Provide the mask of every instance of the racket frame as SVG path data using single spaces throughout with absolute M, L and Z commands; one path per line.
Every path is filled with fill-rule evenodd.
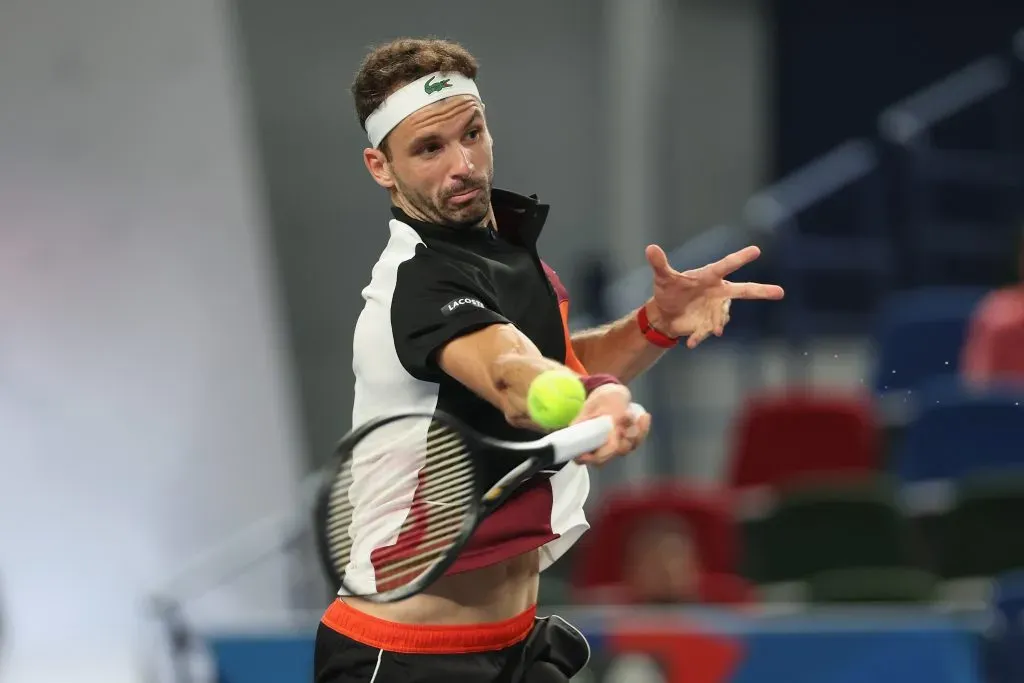
M 438 580 L 455 562 L 481 520 L 505 503 L 521 486 L 545 469 L 564 464 L 599 447 L 606 441 L 614 426 L 610 417 L 601 417 L 575 424 L 531 441 L 517 442 L 498 439 L 484 435 L 443 410 L 429 411 L 400 411 L 379 416 L 353 429 L 337 443 L 331 463 L 324 468 L 324 475 L 318 487 L 314 507 L 314 535 L 319 558 L 329 579 L 347 595 L 377 603 L 391 603 L 416 595 Z M 352 592 L 346 584 L 343 571 L 334 566 L 324 531 L 328 514 L 327 505 L 339 470 L 351 460 L 355 448 L 370 434 L 382 427 L 405 419 L 422 419 L 443 424 L 462 439 L 471 458 L 497 458 L 510 461 L 524 458 L 496 483 L 488 486 L 480 480 L 480 468 L 473 466 L 475 495 L 456 539 L 444 557 L 428 571 L 409 583 L 399 587 L 369 594 Z M 643 414 L 643 407 L 633 403 L 629 409 L 635 415 Z

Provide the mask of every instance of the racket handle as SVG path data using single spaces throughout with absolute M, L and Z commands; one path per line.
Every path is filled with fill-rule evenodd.
M 606 442 L 614 427 L 612 419 L 606 415 L 581 422 L 551 433 L 543 439 L 554 449 L 554 464 L 562 464 L 599 448 Z M 646 411 L 639 403 L 632 403 L 629 407 L 629 412 L 635 418 L 643 415 Z

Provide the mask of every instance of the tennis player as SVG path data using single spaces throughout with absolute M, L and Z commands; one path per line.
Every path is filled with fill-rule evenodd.
M 355 425 L 397 407 L 449 413 L 491 437 L 523 441 L 539 437 L 527 413 L 526 396 L 531 380 L 546 369 L 570 369 L 583 377 L 588 395 L 579 419 L 610 415 L 617 427 L 604 446 L 557 471 L 539 476 L 483 522 L 451 569 L 425 592 L 398 603 L 380 604 L 341 594 L 325 613 L 316 638 L 315 673 L 317 683 L 508 682 L 566 681 L 585 666 L 590 650 L 583 636 L 560 617 L 536 618 L 539 573 L 563 555 L 589 527 L 582 509 L 590 487 L 586 468 L 632 452 L 648 433 L 649 415 L 634 419 L 627 410 L 631 397 L 626 384 L 686 336 L 691 349 L 711 334 L 722 335 L 732 298 L 778 299 L 783 293 L 777 286 L 729 283 L 722 278 L 759 255 L 753 246 L 704 268 L 680 274 L 671 269 L 662 250 L 652 245 L 646 252 L 654 274 L 654 297 L 625 318 L 600 329 L 572 335 L 566 327 L 570 299 L 556 274 L 537 255 L 537 242 L 549 209 L 537 199 L 494 188 L 492 142 L 477 82 L 477 61 L 462 46 L 448 41 L 401 39 L 376 48 L 364 60 L 352 87 L 358 117 L 370 140 L 362 158 L 372 178 L 391 198 L 390 239 L 372 272 L 354 334 Z M 390 516 L 378 515 L 372 528 L 358 529 L 351 564 L 373 577 L 374 553 L 396 544 L 400 523 L 388 528 Z M 360 468 L 356 485 L 397 506 L 412 500 L 416 491 L 399 490 L 387 471 L 368 466 Z M 494 469 L 494 482 L 506 472 L 507 464 Z

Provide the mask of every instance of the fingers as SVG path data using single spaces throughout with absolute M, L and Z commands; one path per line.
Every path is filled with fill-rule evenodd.
M 608 416 L 612 418 L 615 426 L 608 439 L 602 447 L 596 451 L 579 457 L 576 461 L 581 464 L 601 464 L 615 454 L 618 448 L 618 437 L 621 431 L 629 426 L 633 419 L 628 410 L 631 399 L 631 394 L 626 386 L 610 384 L 599 387 L 590 393 L 574 423 L 587 419 L 603 416 Z
M 712 312 L 712 326 L 714 335 L 720 337 L 723 335 L 725 326 L 729 318 L 730 300 L 725 299 L 720 306 L 714 308 Z
M 627 433 L 626 437 L 629 442 L 630 447 L 630 451 L 634 450 L 645 441 L 650 429 L 651 421 L 651 417 L 649 413 L 644 413 L 635 420 L 632 433 Z
M 704 319 L 696 329 L 687 338 L 687 348 L 694 349 L 711 335 L 721 337 L 730 319 L 731 299 L 726 299 L 709 301 L 704 313 Z
M 584 455 L 577 459 L 580 464 L 601 466 L 617 455 L 622 447 L 622 443 L 623 433 L 622 429 L 617 427 L 609 436 L 605 444 L 595 451 Z
M 784 292 L 783 288 L 776 285 L 771 285 L 756 283 L 730 283 L 726 283 L 729 298 L 738 299 L 777 300 L 784 298 Z
M 687 339 L 686 345 L 690 350 L 694 349 L 708 337 L 711 331 L 710 328 L 703 328 L 691 334 Z
M 676 273 L 669 264 L 666 254 L 662 248 L 656 245 L 649 245 L 645 251 L 645 255 L 650 265 L 656 276 L 670 276 Z
M 708 267 L 712 275 L 718 278 L 723 279 L 737 270 L 755 260 L 761 255 L 760 249 L 756 246 L 749 246 L 745 248 L 728 255 L 722 259 L 712 264 Z
M 576 461 L 580 464 L 602 466 L 613 458 L 631 453 L 643 443 L 646 438 L 650 428 L 650 415 L 645 413 L 635 418 L 627 412 L 617 419 L 615 428 L 606 443 L 596 451 L 579 457 Z

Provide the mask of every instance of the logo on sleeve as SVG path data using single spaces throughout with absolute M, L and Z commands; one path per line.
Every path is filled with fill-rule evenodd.
M 441 313 L 446 316 L 452 315 L 456 312 L 469 306 L 480 308 L 486 308 L 480 300 L 468 297 L 461 297 L 453 300 L 441 308 Z

